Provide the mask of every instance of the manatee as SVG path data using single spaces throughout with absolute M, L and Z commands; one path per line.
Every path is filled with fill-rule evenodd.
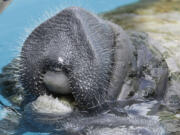
M 60 95 L 72 95 L 79 108 L 80 109 L 88 111 L 100 106 L 108 102 L 117 100 L 123 84 L 124 80 L 128 74 L 134 57 L 133 53 L 134 49 L 130 40 L 125 31 L 115 24 L 102 19 L 95 15 L 81 8 L 75 7 L 71 7 L 63 10 L 34 29 L 30 35 L 28 36 L 23 45 L 20 58 L 20 80 L 25 91 L 26 89 L 24 105 L 35 100 L 40 96 L 45 94 Z
M 22 48 L 20 59 L 18 59 L 3 70 L 3 75 L 0 76 L 4 79 L 0 84 L 3 84 L 4 88 L 9 88 L 9 83 L 4 83 L 4 81 L 16 82 L 12 85 L 17 87 L 17 78 L 15 70 L 19 70 L 20 80 L 22 85 L 20 95 L 24 96 L 23 108 L 21 111 L 22 116 L 19 122 L 19 126 L 16 135 L 23 134 L 28 131 L 37 132 L 47 132 L 52 135 L 59 134 L 64 134 L 68 135 L 73 134 L 97 135 L 112 134 L 125 134 L 134 135 L 138 134 L 157 135 L 164 135 L 165 131 L 156 117 L 149 115 L 145 117 L 143 108 L 139 107 L 142 101 L 144 106 L 147 106 L 146 110 L 150 109 L 148 107 L 151 103 L 146 99 L 151 98 L 156 98 L 163 97 L 166 87 L 168 72 L 166 64 L 163 60 L 152 52 L 149 46 L 148 37 L 145 33 L 132 32 L 127 33 L 119 26 L 103 19 L 83 9 L 76 7 L 70 7 L 62 11 L 35 28 L 25 41 Z M 158 105 L 158 100 L 151 107 Z M 134 94 L 130 93 L 134 90 Z

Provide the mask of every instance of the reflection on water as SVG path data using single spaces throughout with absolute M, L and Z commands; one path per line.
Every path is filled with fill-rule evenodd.
M 1 101 L 4 105 L 8 106 L 11 106 L 11 103 L 1 95 L 0 96 L 0 103 Z
M 43 133 L 31 132 L 27 132 L 21 135 L 51 135 L 48 133 Z
M 74 112 L 76 114 L 68 114 L 64 116 L 55 116 L 38 112 L 35 110 L 36 112 L 26 110 L 24 114 L 26 118 L 26 126 L 22 127 L 24 128 L 28 131 L 32 131 L 34 127 L 41 131 L 53 133 L 55 132 L 60 134 L 64 132 L 64 134 L 62 135 L 69 135 L 69 133 L 76 134 L 80 135 L 79 134 L 83 133 L 87 135 L 105 135 L 103 134 L 112 135 L 165 135 L 165 131 L 160 122 L 157 116 L 147 114 L 154 109 L 151 108 L 156 108 L 157 102 L 158 101 L 144 101 L 144 103 L 136 103 L 136 104 L 125 107 L 125 112 L 119 107 L 114 107 L 111 111 L 111 109 L 107 112 L 102 113 L 96 116 L 83 117 L 80 113 Z M 116 104 L 121 104 L 120 102 Z M 31 127 L 33 128 L 28 128 Z
M 0 107 L 0 120 L 3 120 L 7 115 L 7 110 L 5 109 L 1 106 Z

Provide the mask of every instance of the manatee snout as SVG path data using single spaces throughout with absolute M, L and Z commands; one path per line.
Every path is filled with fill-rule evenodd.
M 26 98 L 28 101 L 32 101 L 41 95 L 54 93 L 64 95 L 71 94 L 74 98 L 75 102 L 77 102 L 79 108 L 87 110 L 92 109 L 105 103 L 114 100 L 116 100 L 120 92 L 124 79 L 127 75 L 133 58 L 133 48 L 131 42 L 125 32 L 118 26 L 102 19 L 95 15 L 83 9 L 76 7 L 71 7 L 64 10 L 54 16 L 41 24 L 36 28 L 33 31 L 25 41 L 21 53 L 21 67 L 20 78 L 22 85 L 26 90 Z
M 45 73 L 43 80 L 45 84 L 49 91 L 51 91 L 55 93 L 62 94 L 69 94 L 73 91 L 71 91 L 69 81 L 67 76 L 62 72 L 49 72 Z

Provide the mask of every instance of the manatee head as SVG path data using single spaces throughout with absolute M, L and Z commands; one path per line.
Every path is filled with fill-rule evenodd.
M 119 27 L 98 17 L 97 16 L 77 7 L 71 7 L 64 10 L 54 16 L 41 24 L 36 28 L 34 30 L 24 42 L 21 53 L 21 66 L 20 79 L 26 91 L 25 103 L 31 101 L 35 100 L 38 96 L 46 94 L 52 94 L 56 96 L 61 95 L 72 95 L 79 108 L 86 110 L 90 110 L 112 100 L 116 100 L 121 89 L 125 77 L 126 77 L 132 57 L 132 52 L 131 43 L 128 37 L 123 30 Z
M 112 28 L 104 21 L 96 16 L 80 8 L 72 7 L 73 8 L 68 8 L 62 11 L 53 17 L 46 21 L 36 28 L 29 36 L 24 43 L 21 53 L 21 66 L 20 79 L 22 84 L 26 91 L 26 98 L 30 101 L 34 100 L 39 96 L 47 93 L 62 94 L 72 94 L 75 100 L 80 108 L 92 108 L 105 102 L 109 100 L 108 92 L 107 91 L 109 86 L 110 78 L 113 62 L 113 54 L 114 34 Z

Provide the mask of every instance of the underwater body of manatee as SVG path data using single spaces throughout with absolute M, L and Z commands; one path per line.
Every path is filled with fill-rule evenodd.
M 125 32 L 121 27 L 108 21 L 104 20 L 89 12 L 77 7 L 74 7 L 65 9 L 53 17 L 49 19 L 36 28 L 28 37 L 24 43 L 22 49 L 20 59 L 18 60 L 20 67 L 19 75 L 23 90 L 23 100 L 21 105 L 22 111 L 22 117 L 20 120 L 18 134 L 22 134 L 25 130 L 39 132 L 51 132 L 51 134 L 81 134 L 94 135 L 115 134 L 119 135 L 123 134 L 134 135 L 138 134 L 157 135 L 164 135 L 165 131 L 159 122 L 152 117 L 147 117 L 132 108 L 136 103 L 148 105 L 149 101 L 158 104 L 166 91 L 166 87 L 168 75 L 168 69 L 166 63 L 160 55 L 155 55 L 152 48 L 146 45 L 147 34 L 143 33 Z M 141 38 L 137 41 L 137 34 Z

